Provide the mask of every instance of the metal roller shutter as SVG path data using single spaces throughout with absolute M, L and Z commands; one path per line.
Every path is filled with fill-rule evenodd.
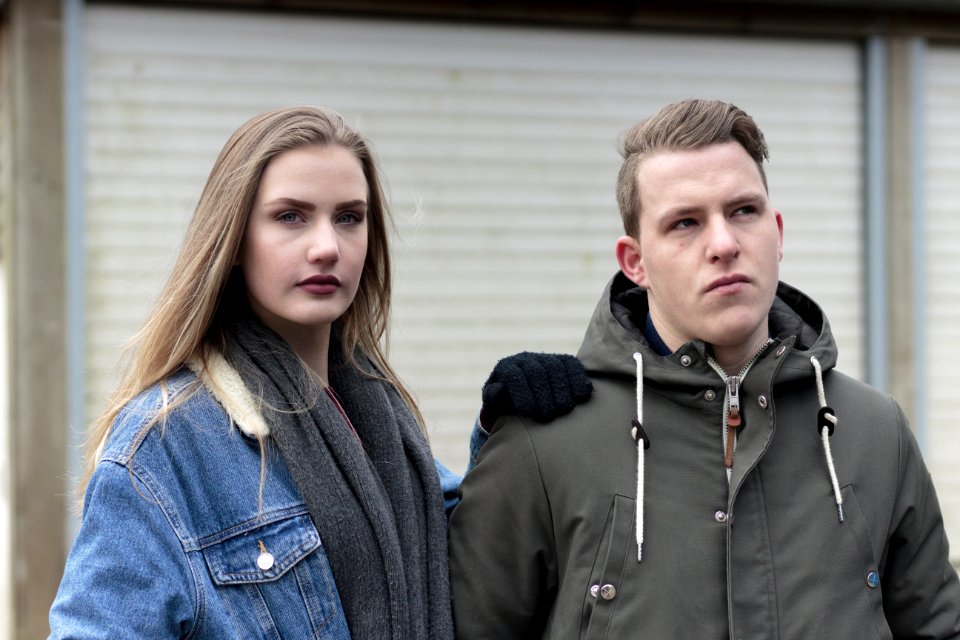
M 437 454 L 455 470 L 465 467 L 466 435 L 478 406 L 481 383 L 498 358 L 522 349 L 574 352 L 603 285 L 616 269 L 612 246 L 621 229 L 612 191 L 619 165 L 615 139 L 624 128 L 670 101 L 695 96 L 732 100 L 756 117 L 773 149 L 769 177 L 772 202 L 784 212 L 786 233 L 783 278 L 818 298 L 839 335 L 842 367 L 854 376 L 862 374 L 861 122 L 859 54 L 855 43 L 732 38 L 579 30 L 135 8 L 102 5 L 87 10 L 88 334 L 89 407 L 93 415 L 111 384 L 119 346 L 139 325 L 167 270 L 210 166 L 229 132 L 254 113 L 281 105 L 308 103 L 335 107 L 375 142 L 399 219 L 391 360 L 422 401 Z
M 960 560 L 960 471 L 956 463 L 960 454 L 960 431 L 957 427 L 957 401 L 960 384 L 960 268 L 960 218 L 957 207 L 960 197 L 960 118 L 960 48 L 935 46 L 928 49 L 927 64 L 926 203 L 926 319 L 927 362 L 917 364 L 926 367 L 926 388 L 918 392 L 918 399 L 927 402 L 926 457 L 935 480 L 949 536 L 953 542 L 952 555 L 955 561 Z

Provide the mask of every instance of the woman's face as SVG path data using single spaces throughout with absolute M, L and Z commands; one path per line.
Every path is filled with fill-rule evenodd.
M 298 342 L 318 332 L 329 336 L 330 325 L 346 311 L 353 301 L 359 286 L 367 251 L 367 210 L 368 188 L 360 161 L 345 148 L 334 145 L 316 145 L 283 152 L 270 160 L 264 171 L 247 224 L 240 252 L 239 265 L 245 277 L 250 305 L 265 324 L 290 342 Z

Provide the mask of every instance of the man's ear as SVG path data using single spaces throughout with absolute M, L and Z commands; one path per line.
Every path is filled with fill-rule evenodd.
M 775 218 L 778 229 L 779 238 L 778 243 L 778 261 L 782 260 L 783 254 L 783 219 L 782 214 L 779 210 L 774 210 Z
M 617 239 L 615 247 L 616 258 L 619 266 L 624 275 L 633 282 L 641 287 L 648 288 L 645 270 L 641 251 L 639 243 L 637 239 L 626 235 Z

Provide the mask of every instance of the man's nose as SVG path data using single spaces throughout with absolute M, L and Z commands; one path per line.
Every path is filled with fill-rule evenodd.
M 736 233 L 729 221 L 725 219 L 721 221 L 711 222 L 708 228 L 708 243 L 707 248 L 708 254 L 708 258 L 711 262 L 724 261 L 735 258 L 739 255 L 740 247 Z

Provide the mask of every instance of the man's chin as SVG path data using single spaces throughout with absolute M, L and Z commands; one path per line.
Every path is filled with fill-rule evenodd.
M 715 346 L 733 349 L 740 348 L 755 341 L 761 344 L 767 333 L 767 314 L 759 315 L 754 311 L 753 313 L 731 314 L 724 314 L 717 318 L 716 326 L 711 328 L 709 334 L 714 340 L 705 340 Z

